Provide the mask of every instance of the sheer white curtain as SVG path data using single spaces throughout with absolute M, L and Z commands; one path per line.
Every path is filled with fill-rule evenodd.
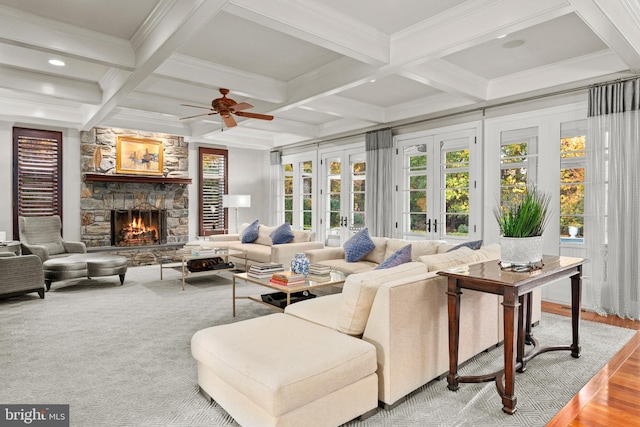
M 283 174 L 282 167 L 282 153 L 279 151 L 272 151 L 270 154 L 270 186 L 269 209 L 269 225 L 273 226 L 278 224 L 282 224 L 284 220 L 283 209 L 283 197 L 282 178 Z
M 367 132 L 365 136 L 366 154 L 365 223 L 371 235 L 379 237 L 392 237 L 394 228 L 392 220 L 393 216 L 393 139 L 391 129 L 387 128 L 377 131 Z
M 606 84 L 591 88 L 589 94 L 589 112 L 587 144 L 588 161 L 586 170 L 585 203 L 585 240 L 589 262 L 586 267 L 584 292 L 594 304 L 590 309 L 602 314 L 612 314 L 625 318 L 640 320 L 639 300 L 640 284 L 640 193 L 640 79 Z

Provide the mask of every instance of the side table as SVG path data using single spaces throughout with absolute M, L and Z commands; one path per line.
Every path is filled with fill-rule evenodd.
M 22 255 L 21 254 L 21 245 L 20 241 L 8 241 L 0 243 L 0 252 L 13 252 L 18 256 Z
M 515 382 L 515 371 L 524 372 L 527 362 L 539 354 L 550 351 L 568 350 L 574 358 L 580 357 L 579 331 L 583 259 L 570 257 L 544 256 L 541 267 L 530 272 L 519 273 L 501 269 L 498 260 L 489 261 L 440 271 L 438 274 L 448 278 L 449 369 L 447 380 L 449 389 L 454 391 L 459 388 L 459 383 L 475 383 L 495 380 L 498 393 L 501 397 L 505 414 L 512 414 L 516 411 Z M 458 352 L 460 336 L 459 326 L 461 289 L 469 289 L 503 296 L 504 326 L 504 369 L 490 374 L 474 376 L 458 376 Z M 572 310 L 572 345 L 539 348 L 531 332 L 531 292 L 541 286 L 565 277 L 571 278 Z M 532 350 L 525 354 L 525 343 L 534 345 Z

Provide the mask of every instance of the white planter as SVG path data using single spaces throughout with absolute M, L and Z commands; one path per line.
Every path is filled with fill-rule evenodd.
M 575 226 L 569 226 L 568 228 L 569 234 L 571 238 L 576 238 L 578 234 L 579 230 L 579 227 Z
M 501 253 L 500 260 L 503 265 L 527 266 L 542 261 L 543 245 L 543 236 L 535 236 L 537 237 L 520 238 L 500 237 L 500 247 Z

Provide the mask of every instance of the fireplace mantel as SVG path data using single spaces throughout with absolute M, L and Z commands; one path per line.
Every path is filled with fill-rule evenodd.
M 96 174 L 92 173 L 87 173 L 83 176 L 86 182 L 115 182 L 138 183 L 167 184 L 179 184 L 184 185 L 193 183 L 191 178 L 155 176 L 135 175 Z

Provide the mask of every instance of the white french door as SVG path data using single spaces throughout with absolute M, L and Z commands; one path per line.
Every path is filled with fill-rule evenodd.
M 322 211 L 321 224 L 321 233 L 324 237 L 326 246 L 340 246 L 356 232 L 363 228 L 365 224 L 365 175 L 366 171 L 365 154 L 362 148 L 328 152 L 321 154 L 321 207 Z
M 396 216 L 398 218 L 397 237 L 405 239 L 434 239 L 467 240 L 480 234 L 478 228 L 481 206 L 475 190 L 477 172 L 471 161 L 476 139 L 476 128 L 440 133 L 423 133 L 413 137 L 409 136 L 397 139 L 398 155 L 397 167 L 398 197 Z M 475 211 L 470 208 L 476 206 Z

